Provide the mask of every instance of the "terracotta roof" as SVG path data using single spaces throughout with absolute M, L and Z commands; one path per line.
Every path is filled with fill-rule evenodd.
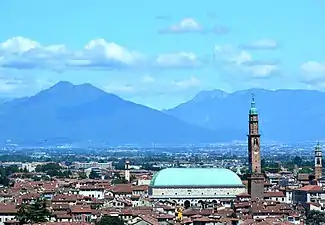
M 71 206 L 70 207 L 71 213 L 74 214 L 87 214 L 92 213 L 92 210 L 90 206 L 88 205 L 73 205 Z
M 115 193 L 131 194 L 132 192 L 132 184 L 118 184 L 114 186 L 112 191 Z
M 281 191 L 268 191 L 270 192 L 265 192 L 264 195 L 264 197 L 285 197 L 284 193 Z
M 320 186 L 316 185 L 307 185 L 298 189 L 295 189 L 299 191 L 314 192 L 321 192 L 322 190 L 322 188 Z
M 135 185 L 137 186 L 132 186 L 132 190 L 135 191 L 148 191 L 148 185 Z
M 18 210 L 17 211 L 16 205 L 12 203 L 8 204 L 7 203 L 4 203 L 0 204 L 0 214 L 16 214 Z

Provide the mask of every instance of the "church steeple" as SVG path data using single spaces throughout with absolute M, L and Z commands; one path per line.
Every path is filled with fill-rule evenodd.
M 319 141 L 315 147 L 315 179 L 318 180 L 322 177 L 322 149 L 320 144 Z
M 249 111 L 249 115 L 257 115 L 258 113 L 256 107 L 255 100 L 255 96 L 256 95 L 252 94 L 251 106 Z
M 249 115 L 249 123 L 248 144 L 249 160 L 250 166 L 250 171 L 254 173 L 261 173 L 261 168 L 260 147 L 260 141 L 259 126 L 258 115 L 257 110 L 255 104 L 255 97 L 256 96 L 252 95 L 251 108 L 250 106 Z
M 251 104 L 249 111 L 249 121 L 248 136 L 247 134 L 248 140 L 248 153 L 249 169 L 250 173 L 248 176 L 248 192 L 251 196 L 252 200 L 257 198 L 262 199 L 264 194 L 264 175 L 262 174 L 261 165 L 260 142 L 259 126 L 258 115 L 257 109 L 255 103 L 255 97 L 253 94 Z

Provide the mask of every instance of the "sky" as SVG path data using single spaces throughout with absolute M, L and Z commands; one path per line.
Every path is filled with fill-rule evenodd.
M 252 88 L 279 89 L 306 89 L 325 90 L 325 30 L 323 26 L 325 19 L 325 1 L 321 0 L 245 0 L 190 0 L 94 0 L 90 1 L 70 0 L 2 0 L 0 6 L 0 97 L 10 98 L 32 95 L 62 80 L 69 81 L 75 84 L 89 83 L 108 92 L 116 94 L 126 99 L 158 109 L 173 107 L 192 98 L 200 91 L 218 89 L 229 92 Z

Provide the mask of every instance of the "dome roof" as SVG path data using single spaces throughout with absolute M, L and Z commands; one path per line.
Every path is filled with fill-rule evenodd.
M 169 168 L 158 171 L 153 177 L 150 183 L 150 186 L 167 186 L 171 187 L 188 186 L 206 186 L 204 187 L 211 186 L 215 187 L 220 186 L 242 187 L 243 183 L 237 174 L 230 170 L 221 168 Z

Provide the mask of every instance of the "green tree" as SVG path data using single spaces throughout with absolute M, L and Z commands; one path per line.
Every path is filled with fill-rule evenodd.
M 78 174 L 80 179 L 87 179 L 87 176 L 85 172 L 82 172 Z
M 303 162 L 302 158 L 298 156 L 295 156 L 293 159 L 293 164 L 298 165 L 296 166 L 301 166 Z
M 51 214 L 51 212 L 47 209 L 46 200 L 42 199 L 38 199 L 33 202 L 34 203 L 28 204 L 24 203 L 18 206 L 18 210 L 16 218 L 19 222 L 20 224 L 33 223 L 41 223 L 49 221 Z
M 312 210 L 307 213 L 307 217 L 305 223 L 306 221 L 306 225 L 318 225 L 325 224 L 325 213 L 320 211 Z
M 12 185 L 12 183 L 9 178 L 13 173 L 15 173 L 19 172 L 19 168 L 15 165 L 10 165 L 12 166 L 5 167 L 1 166 L 0 169 L 0 184 L 4 186 L 8 186 L 7 187 Z
M 62 169 L 60 165 L 57 163 L 46 163 L 48 164 L 41 165 L 37 165 L 37 167 L 35 169 L 36 172 L 47 172 L 52 170 L 56 170 L 57 171 Z
M 124 224 L 123 220 L 117 217 L 103 216 L 100 220 L 100 221 L 95 224 L 97 225 L 124 225 Z
M 92 170 L 89 175 L 89 179 L 99 179 L 100 177 L 100 176 L 97 172 Z
M 18 211 L 16 217 L 16 218 L 19 222 L 21 224 L 25 224 L 29 222 L 30 220 L 29 214 L 30 215 L 29 209 L 29 205 L 25 203 L 20 204 L 22 205 L 16 206 L 18 207 Z
M 301 169 L 297 172 L 300 173 L 311 173 L 312 171 L 310 168 L 306 167 L 305 167 Z
M 66 170 L 62 171 L 64 169 L 57 163 L 49 163 L 42 165 L 38 165 L 35 169 L 36 172 L 43 172 L 52 177 L 69 178 L 71 174 L 71 172 Z
M 122 179 L 113 179 L 111 182 L 111 184 L 115 185 L 118 184 L 126 184 L 129 182 L 127 180 L 120 178 Z

